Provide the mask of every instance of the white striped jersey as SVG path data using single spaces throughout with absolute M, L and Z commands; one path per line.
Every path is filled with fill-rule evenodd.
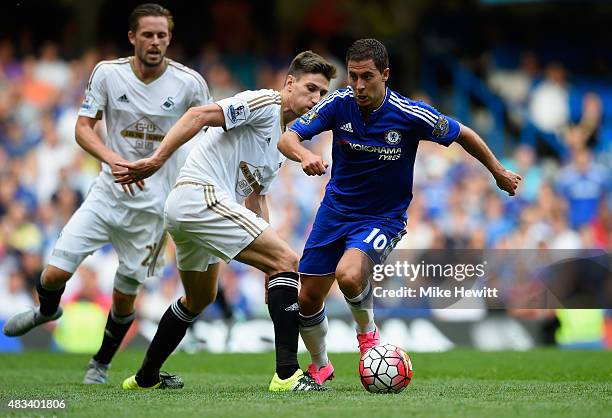
M 241 203 L 252 193 L 266 194 L 285 158 L 277 149 L 277 143 L 283 131 L 281 97 L 279 91 L 263 90 L 241 92 L 234 96 L 217 102 L 224 112 L 226 130 L 220 127 L 209 128 L 206 132 L 201 132 L 197 135 L 202 137 L 191 151 L 185 164 L 180 172 L 178 181 L 191 181 L 215 185 L 228 193 L 229 196 L 235 196 L 236 202 Z
M 419 140 L 429 140 L 448 146 L 460 133 L 459 123 L 424 103 L 410 100 L 387 88 L 385 98 L 380 107 L 371 113 L 365 122 L 357 103 L 354 99 L 352 89 L 348 87 L 334 92 L 318 103 L 313 109 L 297 120 L 290 129 L 299 135 L 302 140 L 307 140 L 326 130 L 333 130 L 332 160 L 333 159 L 331 178 L 327 185 L 323 203 L 350 216 L 372 216 L 392 218 L 405 218 L 407 209 L 412 197 L 413 169 Z
M 191 106 L 198 106 L 212 102 L 206 82 L 196 71 L 171 60 L 166 60 L 167 64 L 165 71 L 155 80 L 145 83 L 137 77 L 132 67 L 132 58 L 123 58 L 98 63 L 91 75 L 78 115 L 93 118 L 104 116 L 107 131 L 106 146 L 129 162 L 150 156 L 157 148 L 168 131 Z M 104 163 L 97 181 L 102 183 L 106 192 L 121 204 L 130 208 L 159 214 L 163 214 L 163 204 L 192 145 L 180 147 L 161 169 L 145 181 L 145 190 L 141 191 L 134 187 L 136 196 L 130 196 L 124 192 L 121 186 L 115 183 L 109 166 Z

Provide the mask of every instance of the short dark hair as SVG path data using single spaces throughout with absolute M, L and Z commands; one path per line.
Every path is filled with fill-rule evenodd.
M 368 39 L 359 39 L 352 44 L 347 51 L 346 56 L 346 65 L 350 61 L 365 61 L 372 59 L 377 69 L 382 73 L 385 69 L 389 67 L 389 57 L 386 48 L 382 43 L 375 39 L 370 38 Z
M 288 74 L 293 76 L 298 79 L 305 74 L 321 74 L 329 80 L 336 78 L 336 74 L 337 72 L 336 67 L 321 56 L 309 50 L 300 53 L 293 59 L 288 70 Z
M 167 19 L 169 32 L 172 32 L 174 27 L 173 17 L 169 10 L 158 4 L 154 3 L 147 3 L 137 6 L 131 13 L 129 19 L 129 31 L 136 32 L 138 28 L 140 18 L 150 16 L 160 17 L 164 17 Z

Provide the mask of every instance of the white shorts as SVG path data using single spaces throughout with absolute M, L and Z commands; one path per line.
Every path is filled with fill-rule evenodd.
M 208 265 L 218 263 L 220 258 L 228 262 L 244 249 L 268 227 L 268 223 L 250 210 L 239 204 L 225 193 L 212 185 L 207 185 L 186 181 L 179 182 L 169 195 L 165 207 L 165 216 L 166 228 L 172 237 L 176 247 L 177 264 L 179 269 L 185 271 L 207 271 Z
M 83 203 L 63 228 L 48 263 L 72 274 L 85 258 L 106 244 L 111 243 L 118 254 L 119 264 L 113 287 L 123 293 L 132 295 L 137 293 L 139 286 L 147 278 L 149 265 L 154 259 L 155 250 L 162 240 L 164 233 L 162 217 L 151 213 L 128 208 L 120 204 L 98 187 L 94 185 Z

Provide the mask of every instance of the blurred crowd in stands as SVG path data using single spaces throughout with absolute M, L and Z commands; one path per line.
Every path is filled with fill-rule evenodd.
M 571 117 L 569 81 L 562 64 L 552 62 L 542 69 L 534 53 L 524 53 L 517 67 L 500 69 L 491 64 L 484 81 L 507 104 L 508 118 L 520 133 L 506 140 L 506 155 L 500 155 L 506 167 L 521 174 L 524 180 L 517 197 L 511 198 L 499 192 L 487 171 L 456 145 L 446 148 L 424 142 L 420 144 L 414 179 L 414 198 L 410 207 L 407 233 L 397 248 L 494 248 L 509 249 L 552 248 L 612 248 L 611 137 L 602 133 L 601 126 L 605 108 L 597 91 L 582 94 L 577 119 Z M 79 58 L 64 60 L 56 43 L 46 41 L 35 55 L 21 56 L 9 40 L 0 40 L 0 320 L 33 303 L 34 285 L 63 226 L 82 201 L 99 169 L 99 162 L 79 148 L 74 139 L 74 123 L 90 72 L 99 60 L 115 58 L 114 51 L 87 50 Z M 271 223 L 299 254 L 302 249 L 328 178 L 306 177 L 297 164 L 290 162 L 284 165 L 269 198 Z M 240 65 L 226 62 L 213 44 L 208 44 L 194 60 L 178 59 L 196 69 L 206 78 L 215 99 L 222 99 L 246 88 L 280 88 L 286 69 L 281 65 L 258 65 L 250 78 L 239 74 Z M 98 313 L 104 322 L 117 261 L 114 251 L 106 247 L 85 261 L 68 285 L 63 301 L 87 301 L 103 307 Z M 266 315 L 262 274 L 235 262 L 223 268 L 221 282 L 226 298 L 239 319 Z M 166 266 L 157 278 L 149 280 L 139 298 L 139 315 L 156 321 L 181 291 L 171 243 L 166 250 Z M 539 134 L 554 134 L 569 151 L 566 158 L 539 151 Z M 331 138 L 328 133 L 308 145 L 330 160 Z M 521 138 L 526 125 L 535 126 L 536 140 Z M 204 313 L 209 317 L 221 317 L 223 312 L 214 306 Z M 329 56 L 339 68 L 344 69 L 343 60 Z M 333 87 L 343 86 L 344 80 L 339 79 Z M 452 114 L 452 109 L 439 108 L 443 112 Z M 104 124 L 98 124 L 99 131 L 104 134 Z

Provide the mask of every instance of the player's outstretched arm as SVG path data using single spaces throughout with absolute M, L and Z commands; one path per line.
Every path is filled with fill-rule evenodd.
M 153 175 L 178 148 L 188 141 L 200 131 L 205 126 L 217 127 L 225 124 L 223 112 L 220 106 L 214 103 L 190 108 L 173 126 L 166 135 L 158 148 L 150 157 L 129 163 L 125 162 L 116 164 L 121 168 L 112 172 L 116 179 L 115 183 L 128 184 L 140 181 Z
M 462 124 L 460 134 L 456 141 L 471 155 L 480 161 L 491 173 L 495 179 L 498 187 L 502 190 L 506 191 L 510 196 L 514 196 L 519 183 L 523 180 L 521 176 L 509 170 L 506 170 L 480 136 L 470 128 Z
M 313 153 L 302 145 L 299 136 L 294 132 L 290 131 L 286 131 L 280 138 L 277 146 L 280 152 L 288 158 L 301 164 L 303 171 L 308 175 L 324 175 L 327 167 L 328 167 L 328 163 L 322 159 L 322 157 Z
M 104 163 L 108 164 L 113 172 L 119 168 L 118 164 L 128 162 L 119 155 L 108 148 L 99 136 L 94 129 L 97 119 L 84 116 L 79 116 L 75 126 L 75 134 L 76 142 L 88 153 Z M 133 190 L 131 185 L 124 185 L 123 188 L 125 192 L 134 195 Z M 144 182 L 139 180 L 136 184 L 139 189 L 144 190 Z

